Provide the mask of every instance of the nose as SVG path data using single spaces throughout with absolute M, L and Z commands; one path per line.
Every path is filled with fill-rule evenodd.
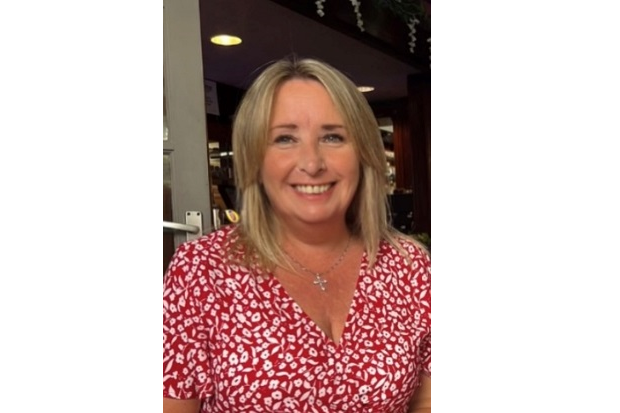
M 301 145 L 298 162 L 298 166 L 300 170 L 305 172 L 310 175 L 315 175 L 324 170 L 325 168 L 325 164 L 323 155 L 318 143 L 313 142 Z

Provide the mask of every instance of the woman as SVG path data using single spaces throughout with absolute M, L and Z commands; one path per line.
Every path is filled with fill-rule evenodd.
M 233 126 L 234 171 L 241 204 L 241 221 L 180 246 L 168 269 L 164 286 L 164 412 L 430 412 L 430 257 L 418 243 L 390 228 L 387 218 L 386 161 L 377 123 L 367 101 L 346 76 L 327 64 L 312 59 L 282 60 L 270 65 L 253 83 L 239 106 Z

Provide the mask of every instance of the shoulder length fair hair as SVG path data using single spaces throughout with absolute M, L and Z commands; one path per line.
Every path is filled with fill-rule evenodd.
M 371 267 L 375 261 L 380 242 L 383 238 L 402 251 L 396 239 L 399 234 L 388 224 L 387 209 L 387 162 L 378 124 L 366 99 L 357 89 L 354 83 L 342 73 L 328 64 L 314 59 L 287 58 L 272 63 L 257 77 L 245 94 L 235 114 L 232 136 L 233 164 L 238 197 L 241 201 L 240 211 L 241 219 L 236 230 L 237 236 L 233 242 L 233 250 L 246 264 L 256 264 L 271 269 L 288 261 L 280 246 L 278 235 L 279 224 L 260 182 L 260 174 L 268 142 L 268 133 L 274 97 L 280 85 L 291 79 L 305 79 L 317 81 L 325 88 L 342 117 L 352 139 L 360 164 L 360 182 L 346 215 L 348 230 L 363 241 Z

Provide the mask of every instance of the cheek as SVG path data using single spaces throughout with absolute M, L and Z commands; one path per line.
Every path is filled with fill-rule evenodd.
M 356 189 L 359 182 L 361 175 L 361 165 L 356 155 L 351 155 L 347 161 L 343 164 L 344 168 L 343 170 L 346 176 L 350 177 L 351 183 Z
M 264 158 L 259 175 L 260 177 L 261 183 L 265 184 L 266 182 L 268 184 L 273 181 L 283 179 L 289 167 L 288 165 L 290 162 L 290 157 L 286 157 L 280 156 L 267 152 Z
M 358 191 L 361 183 L 362 175 L 362 166 L 357 157 L 352 162 L 351 169 L 351 185 L 352 197 L 355 197 L 355 195 Z
M 360 183 L 361 173 L 361 167 L 358 165 L 356 165 L 352 168 L 351 173 L 351 190 L 354 195 L 356 193 Z

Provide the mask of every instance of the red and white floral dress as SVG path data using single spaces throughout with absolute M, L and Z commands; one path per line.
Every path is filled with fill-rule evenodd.
M 406 412 L 408 401 L 419 383 L 421 373 L 430 374 L 431 355 L 430 336 L 430 258 L 411 242 L 401 241 L 414 260 L 407 265 L 398 251 L 385 242 L 381 243 L 375 267 L 369 268 L 366 253 L 362 258 L 357 285 L 341 340 L 338 346 L 322 332 L 286 292 L 275 277 L 259 277 L 247 268 L 226 264 L 226 246 L 233 227 L 229 226 L 178 247 L 164 280 L 163 319 L 163 397 L 179 399 L 198 398 L 202 400 L 201 412 Z

